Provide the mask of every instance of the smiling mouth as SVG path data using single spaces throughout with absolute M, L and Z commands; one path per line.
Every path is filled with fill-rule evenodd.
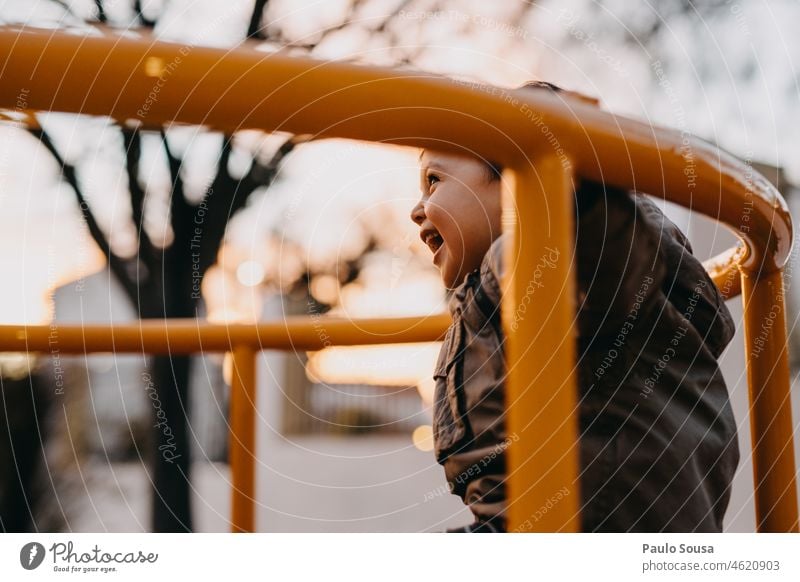
M 440 248 L 443 246 L 444 242 L 442 238 L 437 232 L 431 232 L 426 235 L 424 242 L 435 256 Z

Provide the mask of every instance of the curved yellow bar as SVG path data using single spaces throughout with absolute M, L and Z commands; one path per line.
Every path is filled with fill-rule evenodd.
M 80 31 L 71 32 L 2 26 L 0 30 L 0 54 L 6 55 L 0 74 L 0 107 L 14 108 L 18 96 L 24 91 L 28 108 L 106 116 L 151 127 L 173 122 L 205 125 L 227 131 L 251 128 L 444 149 L 463 149 L 511 167 L 524 168 L 554 147 L 545 134 L 552 133 L 574 162 L 576 175 L 662 197 L 711 217 L 731 227 L 746 245 L 740 264 L 750 272 L 769 272 L 783 268 L 791 250 L 792 228 L 788 208 L 774 186 L 743 163 L 698 139 L 685 143 L 682 134 L 607 113 L 578 100 L 564 100 L 546 91 L 513 92 L 490 86 L 469 85 L 430 74 L 321 61 L 247 49 L 224 50 L 120 36 L 92 36 Z M 691 171 L 691 184 L 684 173 Z
M 720 221 L 734 230 L 743 245 L 706 264 L 726 298 L 743 293 L 753 425 L 754 474 L 759 531 L 797 531 L 798 525 L 782 272 L 792 246 L 792 222 L 785 202 L 769 182 L 746 165 L 699 140 L 685 140 L 682 134 L 609 114 L 579 100 L 565 99 L 547 92 L 519 92 L 461 83 L 433 75 L 268 54 L 250 49 L 220 50 L 120 36 L 93 36 L 84 32 L 5 27 L 0 28 L 0 53 L 6 56 L 0 71 L 0 107 L 16 108 L 21 94 L 28 109 L 111 116 L 120 122 L 155 128 L 171 122 L 200 124 L 229 132 L 249 128 L 469 152 L 503 164 L 514 196 L 503 204 L 512 238 L 505 257 L 516 268 L 504 283 L 512 297 L 521 293 L 533 267 L 517 259 L 520 248 L 534 255 L 550 240 L 569 250 L 568 198 L 573 179 L 587 178 L 661 197 Z M 507 400 L 511 406 L 508 431 L 520 437 L 509 449 L 510 529 L 520 531 L 554 486 L 577 486 L 574 356 L 569 323 L 575 315 L 568 267 L 558 269 L 562 293 L 548 293 L 550 312 L 531 314 L 508 337 L 511 360 Z M 288 330 L 255 326 L 207 330 L 195 323 L 143 324 L 142 329 L 83 328 L 87 352 L 147 346 L 148 351 L 189 351 L 223 345 L 234 351 L 239 376 L 237 394 L 247 395 L 253 380 L 251 343 L 256 337 L 264 348 L 319 345 L 309 324 L 298 321 Z M 233 479 L 244 484 L 235 500 L 238 530 L 252 530 L 252 442 L 239 442 Z M 0 326 L 0 349 L 45 350 L 49 327 Z M 575 494 L 529 529 L 543 531 L 575 531 L 578 523 Z M 386 341 L 420 341 L 438 335 L 446 322 L 429 320 L 430 328 L 383 322 L 377 328 L 399 333 Z M 239 402 L 235 432 L 249 441 L 252 410 Z M 537 206 L 525 197 L 537 197 L 557 221 L 536 232 Z M 376 343 L 376 336 L 364 337 L 350 329 L 330 341 Z M 524 425 L 543 408 L 556 417 Z M 504 300 L 503 324 L 510 331 L 513 317 Z M 553 437 L 553 447 L 537 447 L 536 436 Z M 560 159 L 569 159 L 569 168 L 560 166 Z M 64 339 L 75 332 L 63 327 Z

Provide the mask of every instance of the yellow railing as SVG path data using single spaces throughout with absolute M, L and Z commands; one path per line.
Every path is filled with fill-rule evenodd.
M 352 345 L 427 341 L 439 339 L 449 323 L 449 315 L 425 318 L 406 318 L 350 320 L 330 318 L 324 320 L 325 337 L 320 335 L 320 321 L 312 321 L 307 317 L 290 317 L 278 323 L 215 325 L 192 320 L 141 321 L 133 324 L 119 325 L 0 326 L 0 351 L 49 353 L 55 351 L 60 354 L 117 353 L 185 354 L 223 352 L 232 352 L 233 367 L 231 380 L 229 458 L 231 468 L 232 498 L 231 526 L 234 532 L 255 531 L 255 466 L 256 356 L 263 349 L 319 350 L 328 345 Z
M 555 275 L 564 284 L 537 288 L 537 301 L 549 308 L 531 311 L 515 322 L 514 309 L 534 274 L 535 262 L 519 259 L 541 255 L 545 246 L 560 248 L 564 256 L 573 256 L 572 179 L 586 178 L 659 196 L 722 222 L 736 233 L 742 244 L 706 264 L 726 298 L 743 293 L 746 343 L 764 348 L 747 359 L 758 531 L 799 531 L 782 272 L 792 245 L 792 223 L 784 200 L 767 181 L 740 162 L 699 141 L 684 142 L 683 135 L 603 112 L 592 106 L 541 92 L 514 93 L 491 87 L 470 87 L 438 76 L 312 60 L 243 49 L 229 51 L 119 37 L 93 37 L 54 31 L 5 28 L 0 29 L 0 54 L 6 55 L 0 75 L 0 106 L 14 108 L 17 96 L 24 90 L 28 108 L 108 116 L 154 129 L 171 122 L 199 124 L 229 132 L 249 128 L 449 150 L 469 151 L 504 165 L 503 225 L 510 234 L 504 257 L 510 268 L 504 285 L 503 324 L 508 334 L 507 429 L 519 438 L 508 448 L 509 530 L 579 531 L 579 495 L 566 496 L 555 509 L 530 522 L 542 503 L 564 487 L 578 488 L 578 455 L 574 282 L 572 267 L 565 260 L 556 264 Z M 59 349 L 81 351 L 189 352 L 211 350 L 233 351 L 235 368 L 231 405 L 234 532 L 254 530 L 254 356 L 259 349 L 321 346 L 312 324 L 303 319 L 249 326 L 212 326 L 193 321 L 122 326 L 58 327 Z M 331 343 L 376 343 L 376 331 L 384 342 L 437 340 L 448 323 L 446 316 L 413 320 L 325 321 Z M 0 351 L 49 351 L 50 326 L 0 326 Z

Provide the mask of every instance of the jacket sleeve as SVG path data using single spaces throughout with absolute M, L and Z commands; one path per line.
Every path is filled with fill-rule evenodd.
M 501 235 L 489 248 L 478 271 L 471 273 L 455 291 L 450 304 L 454 322 L 444 344 L 438 366 L 434 426 L 437 460 L 443 465 L 451 491 L 460 496 L 479 520 L 490 520 L 500 529 L 505 529 L 505 495 L 506 449 L 511 443 L 505 424 L 505 385 L 504 336 L 499 320 L 504 268 L 503 247 L 509 236 Z M 630 311 L 652 309 L 664 273 L 657 233 L 649 227 L 628 193 L 619 191 L 602 192 L 594 187 L 579 192 L 576 230 L 579 324 L 580 334 L 616 333 Z M 547 308 L 533 301 L 529 308 Z
M 616 335 L 625 322 L 644 318 L 658 303 L 658 297 L 666 272 L 659 233 L 654 229 L 628 192 L 592 182 L 584 182 L 576 195 L 578 203 L 576 227 L 577 282 L 579 321 L 579 332 L 582 337 Z
M 664 215 L 655 203 L 645 196 L 637 194 L 635 201 L 640 211 L 644 214 L 652 229 L 659 233 L 662 252 L 667 271 L 663 287 L 668 300 L 682 313 L 687 313 L 690 309 L 692 314 L 691 322 L 715 358 L 718 358 L 735 335 L 735 324 L 721 293 L 699 260 L 693 256 L 691 245 L 686 237 L 675 224 Z
M 714 394 L 709 383 L 702 378 L 717 377 L 715 362 L 699 359 L 699 347 L 711 342 L 715 357 L 732 332 L 729 313 L 699 261 L 692 256 L 688 239 L 651 204 L 630 193 L 585 182 L 577 194 L 575 254 L 570 261 L 576 275 L 579 335 L 590 343 L 582 347 L 591 354 L 602 355 L 605 349 L 592 341 L 599 336 L 615 338 L 623 325 L 641 323 L 641 345 L 648 347 L 637 353 L 637 373 L 627 379 L 609 406 L 604 390 L 592 391 L 585 407 L 588 420 L 594 418 L 594 411 L 601 408 L 608 426 L 638 410 L 622 437 L 642 441 L 633 427 L 643 425 L 642 433 L 649 439 L 634 456 L 628 455 L 626 471 L 617 473 L 615 488 L 628 491 L 641 485 L 648 473 L 665 472 L 647 482 L 651 490 L 671 481 L 674 475 L 686 475 L 685 464 L 674 462 L 678 452 L 689 452 L 699 459 L 695 442 L 682 433 L 684 446 L 674 446 L 653 466 L 653 458 L 658 446 L 668 447 L 679 428 L 690 433 L 703 424 L 697 411 L 708 410 L 715 428 L 700 432 L 705 443 L 702 467 L 711 467 L 717 457 L 725 460 L 713 472 L 724 475 L 717 482 L 729 483 L 739 455 L 735 448 L 735 426 L 726 403 L 725 387 L 717 382 Z M 517 436 L 506 432 L 504 404 L 505 378 L 502 329 L 489 325 L 499 306 L 504 269 L 503 256 L 504 235 L 493 242 L 478 272 L 473 272 L 455 293 L 451 304 L 454 320 L 437 387 L 450 406 L 440 409 L 457 417 L 455 436 L 437 458 L 443 466 L 452 492 L 460 496 L 479 520 L 491 520 L 502 531 L 505 527 L 506 491 L 506 450 Z M 677 318 L 687 311 L 681 302 L 694 301 L 697 295 L 687 291 L 699 285 L 703 292 L 691 324 L 710 331 L 711 335 L 688 335 L 680 353 L 692 355 L 672 358 L 669 372 L 679 379 L 671 386 L 666 372 L 661 380 L 663 390 L 655 390 L 641 406 L 641 383 L 633 377 L 645 378 L 667 346 L 675 327 L 690 320 Z M 586 452 L 609 450 L 597 463 L 582 456 L 582 462 L 604 472 L 609 463 L 617 463 L 614 450 L 599 444 L 596 449 L 586 448 Z M 633 498 L 619 510 L 630 510 L 641 518 L 641 508 Z M 584 471 L 587 489 L 601 481 Z M 694 420 L 683 421 L 682 406 L 688 406 Z M 601 430 L 594 439 L 582 436 L 586 442 L 606 442 Z M 673 497 L 679 505 L 687 500 L 682 491 Z M 529 309 L 548 309 L 532 300 Z M 649 340 L 649 332 L 659 326 L 656 339 Z M 618 366 L 627 373 L 631 368 L 620 359 Z M 589 511 L 607 512 L 595 503 Z M 681 373 L 690 365 L 693 375 Z M 602 382 L 612 382 L 607 374 Z
M 450 491 L 461 497 L 478 521 L 492 521 L 494 528 L 503 531 L 505 527 L 505 451 L 506 447 L 504 387 L 505 379 L 504 343 L 499 321 L 499 283 L 494 276 L 493 261 L 502 252 L 502 242 L 497 242 L 484 257 L 480 269 L 473 271 L 455 291 L 449 303 L 453 321 L 444 341 L 434 375 L 435 387 L 433 411 L 434 448 L 437 461 L 443 466 Z
M 657 303 L 656 297 L 664 280 L 666 272 L 660 234 L 643 210 L 638 207 L 630 193 L 618 189 L 606 188 L 601 184 L 585 181 L 577 194 L 577 211 L 574 265 L 577 269 L 576 299 L 579 318 L 579 335 L 590 339 L 594 336 L 615 335 L 628 317 L 646 315 Z M 504 271 L 502 248 L 507 235 L 501 235 L 490 248 L 481 269 L 485 289 L 494 303 L 498 306 L 501 293 L 500 284 Z

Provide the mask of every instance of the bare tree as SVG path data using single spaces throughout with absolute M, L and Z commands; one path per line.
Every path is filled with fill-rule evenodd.
M 252 157 L 250 168 L 242 178 L 234 177 L 229 170 L 229 162 L 233 149 L 233 135 L 224 136 L 214 176 L 199 206 L 187 200 L 182 172 L 183 159 L 173 151 L 167 133 L 162 129 L 160 136 L 171 179 L 169 221 L 173 236 L 171 243 L 162 249 L 151 240 L 144 222 L 148 188 L 140 173 L 142 150 L 142 132 L 138 129 L 120 128 L 124 141 L 131 219 L 138 235 L 137 251 L 133 257 L 122 257 L 113 250 L 108 235 L 101 226 L 87 198 L 75 167 L 64 159 L 48 132 L 38 124 L 32 124 L 28 130 L 56 160 L 64 180 L 72 188 L 91 236 L 106 256 L 109 268 L 142 319 L 189 318 L 198 316 L 199 300 L 194 285 L 216 261 L 230 218 L 244 207 L 256 189 L 269 187 L 277 176 L 281 163 L 304 138 L 288 138 L 265 162 L 258 153 Z M 190 499 L 190 453 L 188 428 L 190 357 L 169 355 L 153 357 L 151 374 L 166 418 L 170 421 L 170 431 L 157 430 L 152 446 L 153 484 L 152 527 L 157 532 L 192 531 Z M 263 13 L 267 8 L 268 0 L 255 0 L 245 39 L 269 40 L 261 26 Z M 141 1 L 133 2 L 133 11 L 141 27 L 152 28 L 158 23 L 144 15 Z M 95 21 L 110 25 L 102 0 L 96 0 Z M 346 271 L 351 280 L 360 267 L 357 259 L 348 262 Z M 313 274 L 309 270 L 296 283 L 296 287 L 306 286 Z M 203 211 L 203 221 L 195 220 L 201 207 Z M 312 301 L 318 311 L 326 308 Z M 167 448 L 171 451 L 169 455 L 158 454 Z M 366 251 L 375 246 L 372 239 Z
M 161 136 L 171 175 L 170 218 L 173 240 L 169 246 L 160 248 L 153 244 L 144 225 L 144 204 L 148 194 L 146 186 L 140 181 L 141 133 L 135 129 L 122 129 L 125 144 L 129 194 L 133 222 L 138 234 L 138 252 L 129 259 L 116 254 L 88 203 L 74 167 L 65 161 L 44 128 L 28 129 L 56 159 L 64 179 L 73 189 L 91 236 L 105 254 L 111 270 L 142 319 L 196 317 L 199 299 L 192 285 L 215 263 L 229 218 L 242 208 L 256 189 L 269 186 L 277 175 L 280 163 L 298 143 L 297 139 L 288 139 L 265 164 L 254 157 L 249 171 L 241 178 L 233 178 L 227 165 L 232 151 L 231 135 L 224 139 L 213 181 L 202 200 L 203 221 L 196 220 L 198 208 L 187 200 L 181 175 L 182 159 L 173 153 L 166 134 L 162 131 Z M 156 451 L 171 450 L 170 455 L 154 454 L 154 474 L 155 500 L 152 517 L 154 531 L 186 531 L 191 529 L 188 487 L 190 460 L 186 418 L 188 413 L 189 356 L 155 356 L 152 374 L 166 418 L 170 421 L 170 431 L 157 430 Z
M 124 145 L 132 223 L 137 233 L 136 253 L 130 257 L 117 254 L 87 199 L 76 168 L 65 159 L 46 130 L 34 123 L 28 130 L 52 155 L 60 168 L 64 180 L 73 190 L 90 234 L 105 255 L 110 269 L 142 319 L 196 317 L 199 305 L 194 285 L 216 261 L 230 218 L 245 206 L 254 192 L 270 186 L 275 180 L 282 161 L 304 140 L 296 137 L 288 139 L 272 153 L 255 152 L 245 176 L 235 177 L 229 169 L 234 135 L 224 136 L 213 178 L 198 207 L 187 198 L 182 170 L 185 161 L 175 151 L 165 130 L 159 132 L 162 152 L 170 173 L 169 222 L 173 236 L 167 247 L 154 243 L 145 226 L 145 209 L 150 191 L 140 172 L 143 132 L 137 129 L 120 127 Z M 192 527 L 189 488 L 188 390 L 190 377 L 189 358 L 182 356 L 153 357 L 151 374 L 165 413 L 171 424 L 170 443 L 163 431 L 158 430 L 152 446 L 154 502 L 152 508 L 152 529 L 159 532 L 190 531 Z M 452 7 L 444 0 L 433 4 L 412 0 L 398 0 L 391 9 L 376 16 L 368 0 L 351 0 L 347 14 L 337 23 L 319 29 L 315 34 L 302 38 L 290 37 L 279 25 L 265 26 L 265 15 L 270 8 L 268 0 L 254 0 L 243 39 L 247 43 L 263 43 L 276 48 L 288 48 L 314 54 L 316 48 L 331 35 L 359 31 L 387 48 L 394 64 L 412 65 L 427 47 L 406 42 L 411 27 L 425 27 L 425 22 L 397 17 L 403 12 L 418 5 L 430 12 Z M 81 15 L 103 31 L 117 26 L 137 28 L 142 35 L 150 34 L 169 5 L 169 0 L 165 0 L 158 14 L 149 13 L 141 0 L 132 0 L 129 12 L 132 22 L 115 22 L 103 0 L 95 0 L 92 13 Z M 293 286 L 310 297 L 309 303 L 317 313 L 328 308 L 309 295 L 308 283 L 316 275 L 309 268 Z M 357 277 L 362 263 L 359 257 L 348 259 L 338 273 L 344 285 Z M 513 20 L 522 19 L 534 3 L 520 2 L 513 10 Z M 57 0 L 51 0 L 64 8 L 72 20 L 79 18 L 71 4 Z M 370 235 L 361 255 L 376 249 L 375 235 Z M 196 220 L 201 205 L 204 213 L 199 237 Z M 157 453 L 167 445 L 175 453 L 166 457 Z M 472 34 L 472 30 L 462 30 L 465 36 Z

